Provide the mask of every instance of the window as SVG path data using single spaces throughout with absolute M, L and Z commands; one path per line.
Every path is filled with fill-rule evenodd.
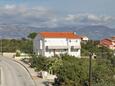
M 68 49 L 64 49 L 64 51 L 68 51 Z
M 65 52 L 69 50 L 67 49 L 60 49 L 61 52 Z
M 71 42 L 71 40 L 68 41 Z
M 47 53 L 48 51 L 48 47 L 47 45 L 45 50 L 46 50 Z
M 78 48 L 74 48 L 74 46 L 71 46 L 71 52 L 75 52 L 79 50 Z
M 74 49 L 74 46 L 71 46 L 71 51 L 75 50 Z
M 47 40 L 44 40 L 44 42 L 47 42 Z

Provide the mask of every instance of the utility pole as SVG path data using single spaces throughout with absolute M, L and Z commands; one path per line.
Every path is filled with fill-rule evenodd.
M 89 86 L 92 86 L 92 59 L 93 53 L 90 53 L 89 56 Z
M 1 40 L 1 55 L 3 55 L 2 50 L 2 37 Z
M 95 53 L 90 52 L 89 57 L 89 86 L 92 86 L 92 58 L 95 59 L 96 59 L 96 57 Z

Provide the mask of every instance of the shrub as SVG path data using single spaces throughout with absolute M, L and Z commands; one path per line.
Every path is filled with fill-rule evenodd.
M 16 56 L 20 56 L 21 53 L 20 50 L 16 50 Z

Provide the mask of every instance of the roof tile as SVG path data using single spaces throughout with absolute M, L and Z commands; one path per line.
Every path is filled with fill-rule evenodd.
M 40 35 L 45 38 L 63 38 L 76 39 L 81 39 L 81 37 L 79 35 L 75 34 L 73 33 L 75 32 L 40 32 Z

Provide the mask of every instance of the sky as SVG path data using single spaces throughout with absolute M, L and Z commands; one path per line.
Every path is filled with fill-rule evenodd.
M 115 0 L 0 0 L 0 5 L 2 6 L 7 4 L 11 5 L 15 4 L 16 5 L 25 5 L 29 7 L 38 6 L 40 6 L 48 8 L 53 10 L 56 11 L 62 15 L 66 15 L 66 13 L 91 13 L 99 15 L 105 15 L 114 16 L 115 14 L 115 9 L 114 9 L 115 7 L 114 2 L 115 4 Z
M 42 26 L 50 24 L 55 27 L 56 26 L 61 25 L 63 22 L 63 26 L 64 25 L 70 24 L 73 25 L 77 23 L 78 24 L 88 24 L 95 25 L 100 24 L 109 26 L 114 27 L 115 27 L 115 4 L 114 6 L 115 0 L 0 0 L 0 13 L 1 19 L 5 18 L 7 21 L 9 18 L 13 18 L 10 20 L 15 20 L 24 22 L 26 20 L 22 20 L 24 19 L 28 20 L 26 22 L 30 21 L 34 22 L 33 26 L 34 24 L 35 26 L 35 22 L 42 22 L 37 26 Z M 15 17 L 19 16 L 18 17 L 18 18 Z M 38 21 L 39 20 L 41 21 Z

